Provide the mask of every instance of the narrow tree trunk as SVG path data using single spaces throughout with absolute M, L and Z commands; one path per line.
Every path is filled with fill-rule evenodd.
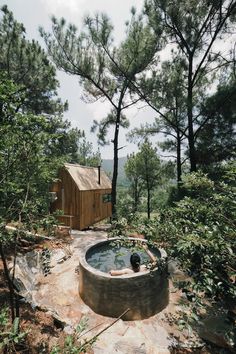
M 13 274 L 11 280 L 12 284 L 13 284 L 15 277 L 15 269 L 16 265 L 17 249 L 18 239 L 19 233 L 16 234 L 18 235 L 14 237 L 14 259 Z M 20 317 L 20 311 L 19 298 L 18 294 L 14 291 L 14 287 L 13 289 L 14 293 L 15 309 L 15 317 Z
M 149 220 L 150 218 L 150 190 L 148 186 L 147 191 L 147 214 Z
M 138 199 L 138 182 L 139 181 L 135 180 L 134 185 L 134 206 L 133 211 L 135 212 L 137 211 Z
M 181 177 L 182 173 L 181 166 L 181 141 L 180 134 L 177 130 L 177 184 L 179 189 L 179 187 L 182 179 Z
M 15 311 L 15 294 L 13 286 L 9 272 L 6 259 L 5 256 L 2 243 L 0 241 L 0 253 L 3 264 L 4 272 L 5 277 L 7 281 L 9 292 L 9 297 L 11 313 L 12 323 L 13 323 L 16 316 Z
M 196 171 L 196 157 L 194 140 L 193 123 L 193 97 L 192 76 L 192 59 L 190 56 L 189 63 L 188 84 L 187 108 L 188 122 L 188 137 L 189 149 L 190 167 L 190 171 L 192 172 Z
M 121 111 L 119 108 L 117 111 L 117 117 L 116 121 L 114 137 L 113 144 L 113 149 L 114 155 L 113 167 L 112 186 L 112 218 L 115 219 L 116 219 L 117 215 L 116 216 L 117 211 L 116 204 L 116 189 L 117 185 L 118 169 L 118 145 L 119 129 L 121 113 Z
M 4 122 L 3 121 L 3 104 L 0 104 L 0 123 Z

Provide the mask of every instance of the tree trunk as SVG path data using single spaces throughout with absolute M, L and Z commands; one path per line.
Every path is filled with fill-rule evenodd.
M 7 281 L 9 292 L 9 297 L 11 313 L 12 323 L 13 323 L 16 316 L 15 309 L 15 293 L 11 278 L 9 272 L 6 259 L 5 256 L 2 243 L 0 241 L 0 253 L 3 264 L 4 272 L 5 277 Z
M 192 75 L 192 57 L 190 57 L 189 59 L 189 63 L 188 84 L 188 88 L 187 105 L 188 125 L 188 137 L 189 149 L 190 167 L 190 171 L 192 172 L 196 171 L 196 157 L 194 140 L 193 123 L 193 96 Z
M 135 179 L 134 184 L 134 206 L 133 211 L 136 212 L 137 210 L 138 201 L 139 197 L 138 194 L 138 180 Z
M 147 191 L 147 214 L 149 220 L 150 218 L 150 189 L 148 186 Z
M 121 114 L 121 110 L 119 109 L 118 108 L 117 112 L 115 130 L 113 144 L 113 153 L 114 151 L 113 157 L 114 155 L 113 162 L 113 167 L 112 186 L 112 191 L 111 195 L 112 203 L 112 218 L 115 219 L 117 218 L 116 212 L 117 214 L 116 203 L 116 189 L 117 185 L 118 169 L 118 145 L 119 129 Z
M 182 179 L 181 177 L 182 173 L 181 168 L 181 139 L 179 131 L 177 131 L 177 184 L 179 189 L 179 187 Z

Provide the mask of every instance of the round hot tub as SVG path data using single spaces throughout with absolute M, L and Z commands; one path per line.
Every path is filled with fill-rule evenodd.
M 167 256 L 164 250 L 155 248 L 151 250 L 154 255 L 161 260 L 162 266 L 155 267 L 154 270 L 148 270 L 135 273 L 116 276 L 111 276 L 108 271 L 115 268 L 120 269 L 128 266 L 127 262 L 133 250 L 128 247 L 126 251 L 118 246 L 121 239 L 115 238 L 110 240 L 101 241 L 87 248 L 84 254 L 80 259 L 79 284 L 79 293 L 84 302 L 95 312 L 102 315 L 112 317 L 118 317 L 129 308 L 129 310 L 121 319 L 128 320 L 138 320 L 147 318 L 163 310 L 168 304 L 169 299 L 168 280 L 167 266 L 165 266 Z M 141 251 L 141 262 L 148 262 L 146 257 Z M 129 238 L 128 241 L 134 245 L 138 242 L 137 239 Z M 114 254 L 108 251 L 113 250 Z M 142 240 L 143 243 L 147 241 Z

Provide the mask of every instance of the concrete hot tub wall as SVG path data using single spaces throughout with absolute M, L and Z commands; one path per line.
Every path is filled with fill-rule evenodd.
M 168 305 L 169 297 L 168 281 L 167 272 L 167 268 L 163 270 L 158 269 L 151 272 L 143 272 L 118 276 L 111 276 L 110 274 L 99 271 L 88 264 L 86 260 L 86 254 L 99 245 L 106 244 L 116 239 L 110 239 L 95 244 L 87 249 L 80 260 L 79 283 L 79 293 L 84 302 L 95 312 L 102 315 L 112 317 L 118 317 L 128 308 L 131 310 L 122 318 L 125 320 L 138 320 L 147 318 L 163 310 Z M 162 259 L 167 257 L 166 252 L 160 248 L 159 251 Z M 129 238 L 129 240 L 137 241 L 137 239 Z

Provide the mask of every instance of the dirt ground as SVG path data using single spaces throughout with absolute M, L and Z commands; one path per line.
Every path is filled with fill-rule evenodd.
M 46 353 L 50 353 L 50 350 L 53 346 L 63 344 L 66 336 L 62 329 L 55 321 L 52 316 L 48 315 L 43 311 L 37 309 L 33 309 L 29 304 L 25 303 L 22 298 L 20 301 L 20 327 L 22 332 L 28 332 L 23 344 L 14 348 L 9 349 L 7 353 L 23 353 L 27 354 Z M 9 307 L 9 291 L 7 287 L 7 283 L 4 275 L 3 264 L 0 259 L 0 309 L 5 307 Z M 25 252 L 27 252 L 33 248 L 29 245 L 25 248 Z M 43 242 L 42 244 L 36 246 L 38 249 L 44 246 Z M 10 313 L 9 316 L 10 319 Z

